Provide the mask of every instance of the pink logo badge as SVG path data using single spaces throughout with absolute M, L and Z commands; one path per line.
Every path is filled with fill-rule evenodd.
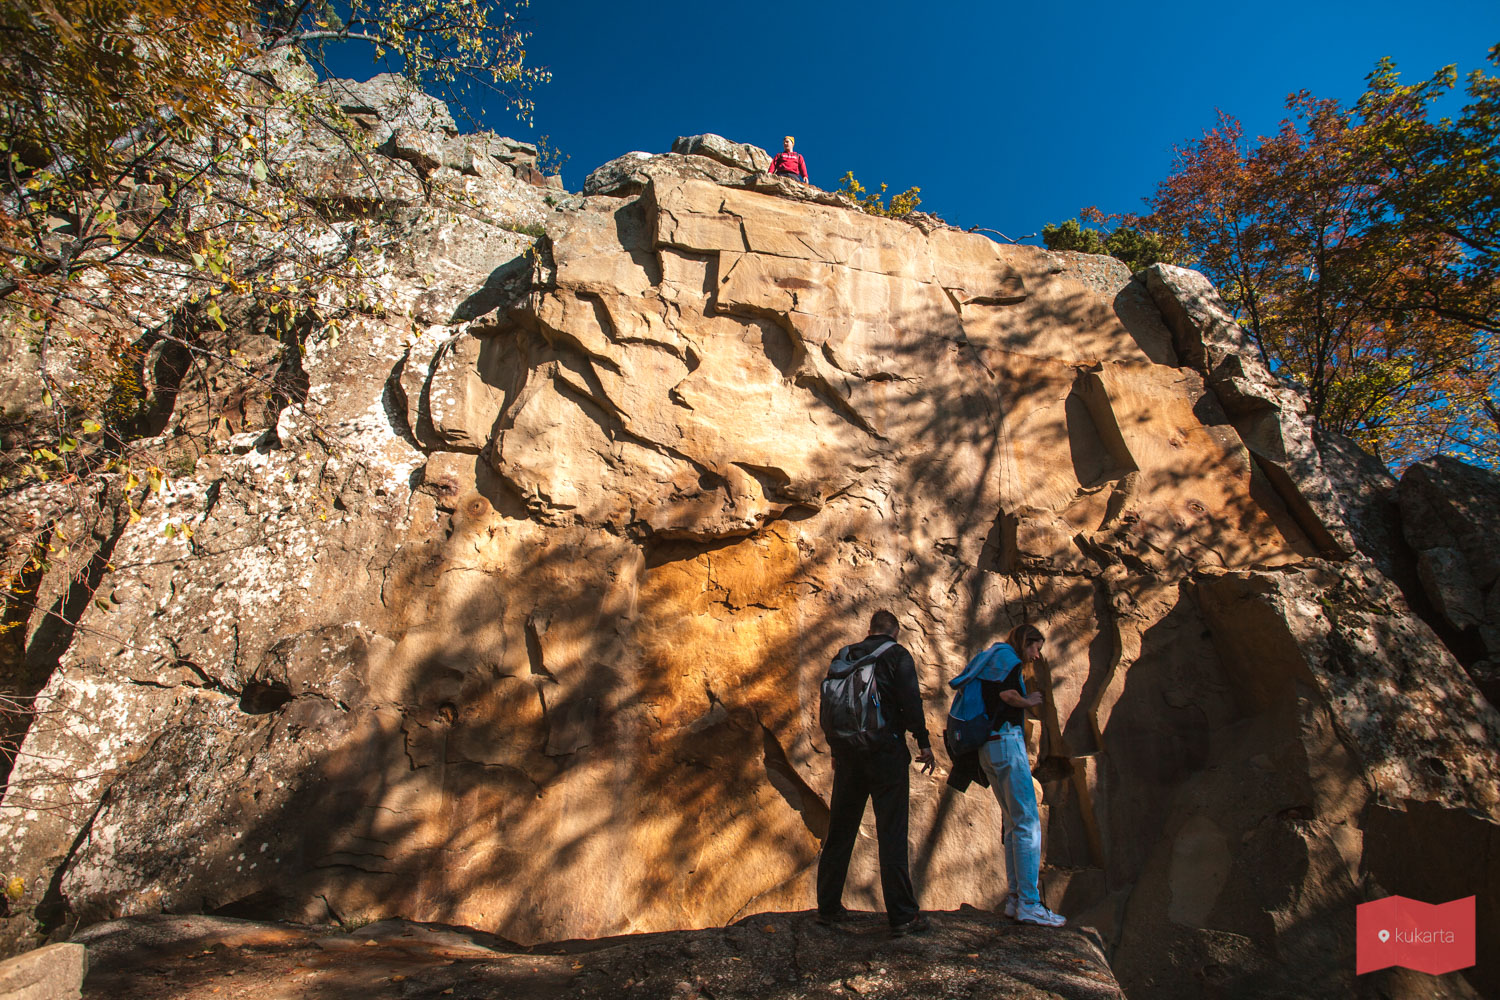
M 1356 953 L 1356 973 L 1362 974 L 1391 966 L 1399 966 L 1436 975 L 1475 965 L 1475 896 L 1469 896 L 1436 906 L 1400 896 L 1391 896 L 1357 906 Z

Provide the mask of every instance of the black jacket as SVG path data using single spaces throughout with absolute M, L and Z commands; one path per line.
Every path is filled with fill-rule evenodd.
M 946 784 L 959 792 L 965 792 L 970 785 L 976 783 L 983 787 L 989 788 L 990 784 L 988 777 L 979 760 L 979 750 L 972 750 L 966 753 L 955 754 L 945 730 L 944 736 L 945 750 L 949 756 L 951 765 Z
M 899 643 L 895 643 L 875 660 L 875 675 L 887 728 L 895 740 L 903 741 L 905 732 L 911 732 L 919 748 L 924 749 L 930 747 L 930 737 L 926 726 L 914 659 L 908 650 Z M 850 647 L 856 656 L 862 656 L 872 652 L 882 644 L 893 640 L 889 635 L 875 634 Z

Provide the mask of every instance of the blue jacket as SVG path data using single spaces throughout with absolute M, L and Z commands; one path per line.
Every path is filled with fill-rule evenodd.
M 1021 661 L 1017 653 L 1006 642 L 997 642 L 973 657 L 961 673 L 947 683 L 956 690 L 949 714 L 960 721 L 975 718 L 986 711 L 980 685 L 969 681 L 1003 681 Z M 1020 680 L 1021 694 L 1026 695 L 1024 680 Z
M 986 713 L 981 681 L 1002 682 L 1021 661 L 1014 649 L 1004 642 L 997 642 L 973 657 L 961 673 L 949 681 L 949 686 L 956 690 L 949 714 L 957 719 L 968 720 Z M 946 784 L 960 792 L 965 791 L 970 784 L 977 781 L 983 787 L 989 787 L 989 781 L 979 764 L 977 751 L 955 755 L 945 739 L 952 766 Z M 1022 695 L 1026 693 L 1023 679 L 1018 677 Z

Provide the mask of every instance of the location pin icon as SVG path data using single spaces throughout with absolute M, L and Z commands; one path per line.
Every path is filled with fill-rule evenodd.
M 1390 938 L 1390 931 L 1386 929 L 1383 929 L 1378 932 L 1378 936 L 1381 942 L 1384 943 L 1388 942 Z

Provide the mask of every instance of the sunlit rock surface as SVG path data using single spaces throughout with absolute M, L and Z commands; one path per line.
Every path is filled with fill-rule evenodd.
M 1100 930 L 1124 984 L 1184 998 L 1273 980 L 1290 995 L 1325 996 L 1353 989 L 1353 906 L 1391 890 L 1440 901 L 1476 892 L 1495 926 L 1500 717 L 1396 587 L 1358 549 L 1294 395 L 1265 373 L 1200 275 L 1164 266 L 1134 278 L 1115 260 L 994 243 L 982 236 L 864 215 L 829 195 L 760 176 L 746 147 L 702 136 L 663 156 L 628 155 L 591 175 L 588 196 L 549 196 L 495 166 L 515 144 L 484 152 L 403 121 L 384 140 L 395 205 L 421 197 L 423 176 L 484 194 L 484 211 L 421 215 L 400 247 L 391 279 L 404 311 L 349 316 L 301 357 L 308 397 L 175 481 L 121 537 L 102 587 L 47 686 L 0 821 L 6 866 L 39 882 L 40 916 L 54 927 L 164 911 L 355 922 L 391 917 L 465 925 L 523 943 L 724 925 L 756 912 L 808 908 L 833 771 L 816 718 L 817 679 L 877 608 L 894 610 L 916 658 L 934 735 L 964 660 L 1025 619 L 1050 637 L 1037 682 L 1051 692 L 1032 734 L 1047 837 L 1047 902 Z M 1005 887 L 997 807 L 982 789 L 955 796 L 937 777 L 912 777 L 912 868 L 925 907 L 997 906 Z M 861 838 L 849 903 L 878 905 L 873 837 Z M 534 246 L 494 218 L 546 227 Z M 5 932 L 20 943 L 36 924 L 18 915 Z

